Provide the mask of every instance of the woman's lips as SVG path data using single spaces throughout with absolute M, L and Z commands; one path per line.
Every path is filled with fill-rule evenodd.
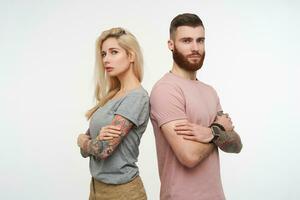
M 111 72 L 113 69 L 113 67 L 105 67 L 105 69 L 107 72 Z

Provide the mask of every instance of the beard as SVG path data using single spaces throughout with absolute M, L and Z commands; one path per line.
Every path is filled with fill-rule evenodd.
M 176 49 L 176 46 L 174 46 L 173 55 L 173 59 L 176 64 L 181 68 L 185 70 L 194 72 L 198 70 L 202 67 L 204 60 L 205 56 L 205 52 L 202 53 L 204 54 L 201 54 L 197 52 L 192 53 L 186 56 L 185 56 L 180 52 Z M 188 57 L 193 56 L 197 56 L 195 55 L 200 56 L 200 59 L 198 61 L 190 62 L 188 59 Z

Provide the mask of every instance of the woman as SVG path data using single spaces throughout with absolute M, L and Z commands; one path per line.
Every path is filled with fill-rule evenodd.
M 139 45 L 135 37 L 129 32 L 121 28 L 113 28 L 102 33 L 98 39 L 96 45 L 96 83 L 95 96 L 97 103 L 94 107 L 89 110 L 86 115 L 90 122 L 89 128 L 86 134 L 80 134 L 78 137 L 78 143 L 83 157 L 90 157 L 90 170 L 92 177 L 90 188 L 90 200 L 111 200 L 115 199 L 122 200 L 140 200 L 147 199 L 143 184 L 139 176 L 139 171 L 136 163 L 139 152 L 138 147 L 142 136 L 146 128 L 149 117 L 149 98 L 147 92 L 141 85 L 143 70 L 143 59 Z

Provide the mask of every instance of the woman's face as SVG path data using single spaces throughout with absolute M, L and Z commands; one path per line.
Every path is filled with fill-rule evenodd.
M 117 39 L 113 38 L 107 38 L 102 44 L 102 49 L 101 54 L 103 63 L 106 73 L 110 76 L 118 76 L 122 74 L 128 70 L 130 66 L 130 63 L 134 61 L 129 58 L 129 57 L 126 52 L 123 48 L 119 46 Z

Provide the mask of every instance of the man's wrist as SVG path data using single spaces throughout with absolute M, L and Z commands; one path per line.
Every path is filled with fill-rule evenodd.
M 214 124 L 213 123 L 210 127 L 213 137 L 210 142 L 211 143 L 218 139 L 221 133 L 222 129 L 222 127 L 221 129 L 218 123 L 218 125 Z
M 215 126 L 222 130 L 222 131 L 226 131 L 225 130 L 224 126 L 218 123 L 212 123 L 210 126 L 211 129 L 214 125 Z

